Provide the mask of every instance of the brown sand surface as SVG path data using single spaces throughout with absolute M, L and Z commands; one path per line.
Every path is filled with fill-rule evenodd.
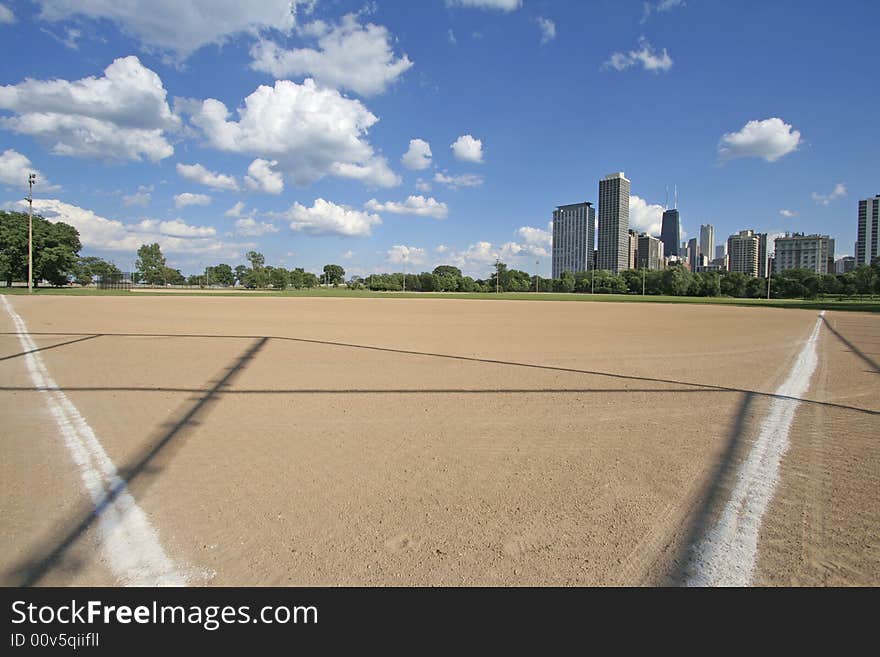
M 146 297 L 11 297 L 40 348 L 95 336 L 40 352 L 48 370 L 89 423 L 155 527 L 168 553 L 195 585 L 549 585 L 678 583 L 685 572 L 690 546 L 724 501 L 733 471 L 764 417 L 769 400 L 816 322 L 815 311 L 689 305 L 397 299 Z M 758 583 L 877 583 L 877 376 L 824 328 L 812 398 L 840 403 L 835 407 L 801 404 L 792 434 L 792 448 L 761 539 Z M 31 389 L 21 349 L 10 318 L 0 315 L 0 414 L 3 418 L 1 581 L 62 585 L 115 583 L 101 558 L 89 500 L 41 395 Z M 875 352 L 880 329 L 874 315 L 829 313 L 829 321 L 874 341 Z M 804 483 L 803 469 L 824 475 Z M 871 415 L 839 406 L 874 410 Z

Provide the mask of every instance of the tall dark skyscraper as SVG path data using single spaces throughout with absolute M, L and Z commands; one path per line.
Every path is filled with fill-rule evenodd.
M 668 209 L 662 214 L 661 239 L 664 245 L 664 255 L 669 256 L 673 255 L 678 257 L 680 248 L 680 236 L 681 232 L 679 211 L 676 209 Z
M 598 259 L 598 269 L 610 271 L 615 274 L 628 269 L 629 251 L 629 218 L 630 182 L 621 171 L 608 175 L 599 182 Z
M 858 206 L 858 217 L 855 262 L 856 266 L 865 264 L 870 265 L 874 259 L 880 255 L 880 248 L 877 247 L 880 240 L 880 205 L 880 193 L 873 198 L 860 200 Z

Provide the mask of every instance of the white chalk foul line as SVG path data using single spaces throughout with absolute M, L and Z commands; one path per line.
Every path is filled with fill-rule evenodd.
M 789 446 L 789 434 L 801 397 L 807 392 L 818 361 L 816 346 L 824 312 L 822 311 L 811 334 L 798 356 L 787 378 L 776 392 L 758 438 L 747 458 L 738 471 L 735 488 L 717 523 L 706 535 L 696 549 L 690 577 L 686 583 L 690 586 L 747 586 L 751 584 L 757 556 L 759 533 L 763 516 L 774 494 L 778 480 L 780 463 Z
M 94 504 L 101 550 L 106 564 L 121 584 L 132 586 L 181 586 L 186 584 L 186 577 L 179 571 L 160 544 L 157 533 L 144 511 L 138 506 L 94 432 L 75 406 L 53 380 L 27 331 L 27 326 L 4 295 L 0 295 L 6 310 L 14 322 L 23 351 L 27 352 L 24 357 L 33 384 L 42 393 L 59 429 L 65 445 L 78 469 L 84 485 Z

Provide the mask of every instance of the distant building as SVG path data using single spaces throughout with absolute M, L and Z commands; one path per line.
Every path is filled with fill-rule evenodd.
M 695 272 L 698 264 L 700 253 L 698 241 L 695 237 L 689 240 L 688 245 L 687 263 L 690 271 Z
M 834 255 L 834 240 L 826 235 L 806 235 L 799 233 L 788 233 L 783 237 L 776 238 L 775 243 L 774 273 L 797 268 L 808 269 L 820 274 L 830 273 L 829 262 L 833 263 Z
M 636 269 L 636 261 L 638 246 L 639 232 L 631 229 L 628 231 L 629 235 L 628 264 L 628 269 Z
M 851 272 L 855 269 L 855 262 L 856 260 L 854 256 L 843 256 L 835 262 L 835 273 L 839 274 L 843 274 Z
M 661 240 L 646 234 L 643 234 L 638 237 L 638 243 L 636 261 L 636 268 L 641 269 L 659 270 L 664 268 L 664 247 Z
M 711 259 L 718 256 L 714 254 L 715 248 L 715 241 L 714 226 L 709 224 L 700 226 L 700 254 L 708 259 Z
M 599 182 L 598 261 L 598 268 L 616 274 L 626 269 L 628 263 L 629 239 L 628 235 L 629 223 L 630 182 L 621 171 L 608 175 Z
M 557 280 L 565 270 L 573 273 L 586 271 L 592 268 L 592 256 L 594 241 L 595 210 L 589 202 L 558 206 L 553 213 L 552 253 L 552 277 Z
M 870 265 L 880 252 L 878 248 L 878 241 L 880 241 L 880 233 L 878 229 L 880 225 L 880 193 L 872 199 L 859 200 L 858 215 L 857 237 L 855 257 L 855 266 L 866 264 Z
M 715 252 L 714 256 L 715 260 L 721 259 L 726 257 L 727 253 L 727 243 L 723 243 L 715 246 Z
M 727 243 L 728 259 L 727 267 L 730 272 L 740 272 L 752 277 L 757 277 L 759 269 L 758 265 L 759 255 L 759 239 L 753 230 L 742 230 L 738 234 L 730 236 Z
M 666 209 L 662 215 L 661 234 L 660 238 L 664 245 L 664 251 L 666 256 L 678 256 L 680 249 L 679 244 L 681 237 L 680 215 L 678 209 Z
M 768 242 L 769 238 L 768 233 L 757 233 L 758 241 L 758 276 L 762 278 L 767 278 L 769 269 L 769 257 L 770 246 Z

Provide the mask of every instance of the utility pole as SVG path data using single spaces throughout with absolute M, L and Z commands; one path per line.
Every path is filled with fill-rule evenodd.
M 767 262 L 767 300 L 770 300 L 771 290 L 771 278 L 772 274 L 771 267 L 771 259 L 768 253 Z
M 496 258 L 496 264 L 495 262 L 496 272 L 496 294 L 498 294 L 500 290 L 500 260 Z
M 595 294 L 594 293 L 594 282 L 595 266 L 591 266 L 591 295 Z
M 645 296 L 646 278 L 646 268 L 642 268 L 643 274 L 643 283 L 642 296 Z
M 535 278 L 536 280 L 535 292 L 538 293 L 538 289 L 539 271 L 540 261 L 536 259 L 536 274 Z
M 36 175 L 32 173 L 28 176 L 29 194 L 26 199 L 29 204 L 28 244 L 28 289 L 29 293 L 33 293 L 33 236 L 32 225 L 33 221 L 32 188 L 36 181 Z

